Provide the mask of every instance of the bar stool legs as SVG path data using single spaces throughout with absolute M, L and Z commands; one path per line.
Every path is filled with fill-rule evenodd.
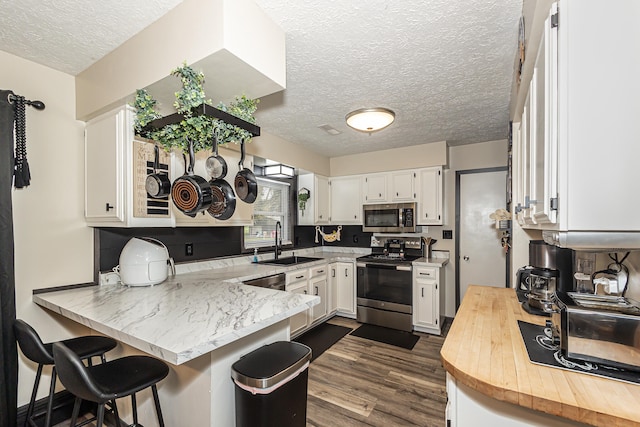
M 26 415 L 24 427 L 37 426 L 33 420 L 34 407 L 37 393 L 42 374 L 42 369 L 46 365 L 55 365 L 52 350 L 54 343 L 43 343 L 36 331 L 29 325 L 21 319 L 16 319 L 13 326 L 16 339 L 24 355 L 30 360 L 38 364 L 34 385 Z M 104 354 L 108 351 L 116 347 L 117 343 L 114 339 L 100 336 L 84 336 L 61 341 L 67 346 L 82 360 L 87 360 L 88 365 L 92 366 L 91 357 L 100 356 L 103 362 L 106 360 Z M 50 427 L 53 407 L 53 400 L 57 376 L 57 369 L 53 366 L 44 426 Z
M 91 367 L 85 366 L 77 355 L 62 343 L 54 343 L 53 350 L 55 363 L 61 383 L 79 399 L 90 401 L 98 404 L 97 417 L 97 427 L 102 427 L 104 420 L 105 404 L 119 398 L 131 396 L 134 426 L 140 427 L 138 420 L 136 393 L 147 388 L 151 388 L 157 415 L 160 427 L 165 427 L 159 401 L 156 384 L 167 376 L 169 372 L 169 368 L 167 364 L 157 359 L 147 356 L 128 356 L 113 360 Z M 79 404 L 76 400 L 72 418 L 72 427 L 77 420 Z

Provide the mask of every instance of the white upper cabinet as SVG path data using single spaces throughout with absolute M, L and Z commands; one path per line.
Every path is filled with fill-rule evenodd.
M 133 127 L 134 110 L 127 105 L 94 118 L 86 124 L 85 133 L 85 219 L 90 226 L 117 227 L 151 227 L 174 226 L 174 221 L 169 198 L 153 199 L 146 194 L 145 183 L 147 175 L 153 172 L 154 144 L 144 139 L 135 138 Z M 168 173 L 171 169 L 171 157 L 160 149 L 159 164 L 159 173 Z
M 388 201 L 387 190 L 388 174 L 386 173 L 369 174 L 363 178 L 364 198 L 363 203 L 380 203 Z
M 359 176 L 346 176 L 342 177 L 330 178 L 331 216 L 331 222 L 337 224 L 362 224 L 362 178 Z
M 640 50 L 629 48 L 630 41 L 640 40 L 640 27 L 636 23 L 638 16 L 637 1 L 614 0 L 605 4 L 580 0 L 560 0 L 550 11 L 543 25 L 541 43 L 528 47 L 527 61 L 534 61 L 532 80 L 521 82 L 520 91 L 527 91 L 522 116 L 513 120 L 519 122 L 520 136 L 513 141 L 520 144 L 521 164 L 515 182 L 520 182 L 523 190 L 519 200 L 514 199 L 519 222 L 526 227 L 560 231 L 640 231 L 640 199 L 634 196 L 640 176 L 637 160 L 640 156 L 636 125 L 640 112 L 640 86 L 634 83 L 640 74 Z
M 417 202 L 418 215 L 416 223 L 419 225 L 442 225 L 443 221 L 443 214 L 442 210 L 443 204 L 443 192 L 442 167 L 428 168 L 417 170 L 418 185 L 417 192 L 418 195 Z
M 390 174 L 391 188 L 391 201 L 398 202 L 415 201 L 416 199 L 415 183 L 416 179 L 416 171 L 411 170 L 393 172 Z
M 329 185 L 329 179 L 323 176 L 314 174 L 307 174 L 298 176 L 298 193 L 303 188 L 310 190 L 310 196 L 305 205 L 304 211 L 298 205 L 298 225 L 316 225 L 329 224 L 331 213 L 331 199 Z

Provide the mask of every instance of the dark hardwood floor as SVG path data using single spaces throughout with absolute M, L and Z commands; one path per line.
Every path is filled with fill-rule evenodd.
M 446 401 L 445 372 L 440 361 L 440 350 L 448 329 L 447 324 L 443 336 L 415 333 L 421 337 L 413 349 L 409 350 L 347 335 L 311 363 L 309 370 L 307 413 L 307 427 L 356 427 L 363 426 L 394 427 L 399 426 L 442 427 L 446 425 L 444 415 Z M 328 322 L 356 329 L 360 324 L 354 320 L 335 316 Z M 68 427 L 68 421 L 54 427 Z M 96 423 L 88 423 L 89 427 Z
M 415 333 L 421 337 L 412 351 L 347 335 L 319 357 L 310 365 L 309 372 L 307 415 L 307 426 L 319 427 L 382 426 L 445 426 L 444 414 L 446 401 L 445 372 L 440 361 L 440 349 L 444 341 L 444 336 Z M 329 323 L 355 328 L 360 325 L 354 320 L 335 316 Z

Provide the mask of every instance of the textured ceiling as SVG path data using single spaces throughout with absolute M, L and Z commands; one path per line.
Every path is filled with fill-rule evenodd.
M 0 50 L 1 50 L 75 76 L 166 13 L 183 0 L 106 0 L 102 1 L 88 0 L 0 0 Z
M 328 0 L 255 0 L 269 16 L 285 30 L 287 45 L 287 89 L 282 93 L 266 97 L 261 101 L 256 118 L 265 131 L 302 144 L 314 151 L 332 156 L 406 146 L 446 140 L 453 145 L 507 138 L 508 109 L 517 41 L 518 20 L 522 11 L 522 1 L 512 0 L 354 0 L 350 1 Z M 396 112 L 396 122 L 386 129 L 370 135 L 357 132 L 346 126 L 345 115 L 356 108 L 385 106 Z M 340 135 L 332 136 L 317 127 L 326 124 L 340 131 Z
M 327 156 L 336 156 L 447 140 L 452 145 L 507 138 L 508 110 L 517 38 L 518 20 L 522 10 L 522 0 L 350 0 L 255 0 L 286 33 L 287 53 L 287 90 L 261 99 L 256 117 L 263 130 Z M 0 0 L 0 49 L 73 75 L 77 74 L 177 5 L 181 0 L 112 0 L 100 2 L 85 0 Z M 396 112 L 396 121 L 383 131 L 369 135 L 348 128 L 344 120 L 346 114 L 356 108 L 385 106 Z M 343 133 L 333 137 L 320 128 L 327 124 Z

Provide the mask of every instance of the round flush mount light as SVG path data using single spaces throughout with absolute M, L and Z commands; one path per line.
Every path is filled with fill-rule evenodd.
M 345 119 L 348 126 L 359 131 L 369 133 L 375 132 L 385 128 L 391 124 L 395 118 L 395 113 L 389 109 L 379 107 L 375 108 L 366 108 L 353 111 L 346 115 Z

